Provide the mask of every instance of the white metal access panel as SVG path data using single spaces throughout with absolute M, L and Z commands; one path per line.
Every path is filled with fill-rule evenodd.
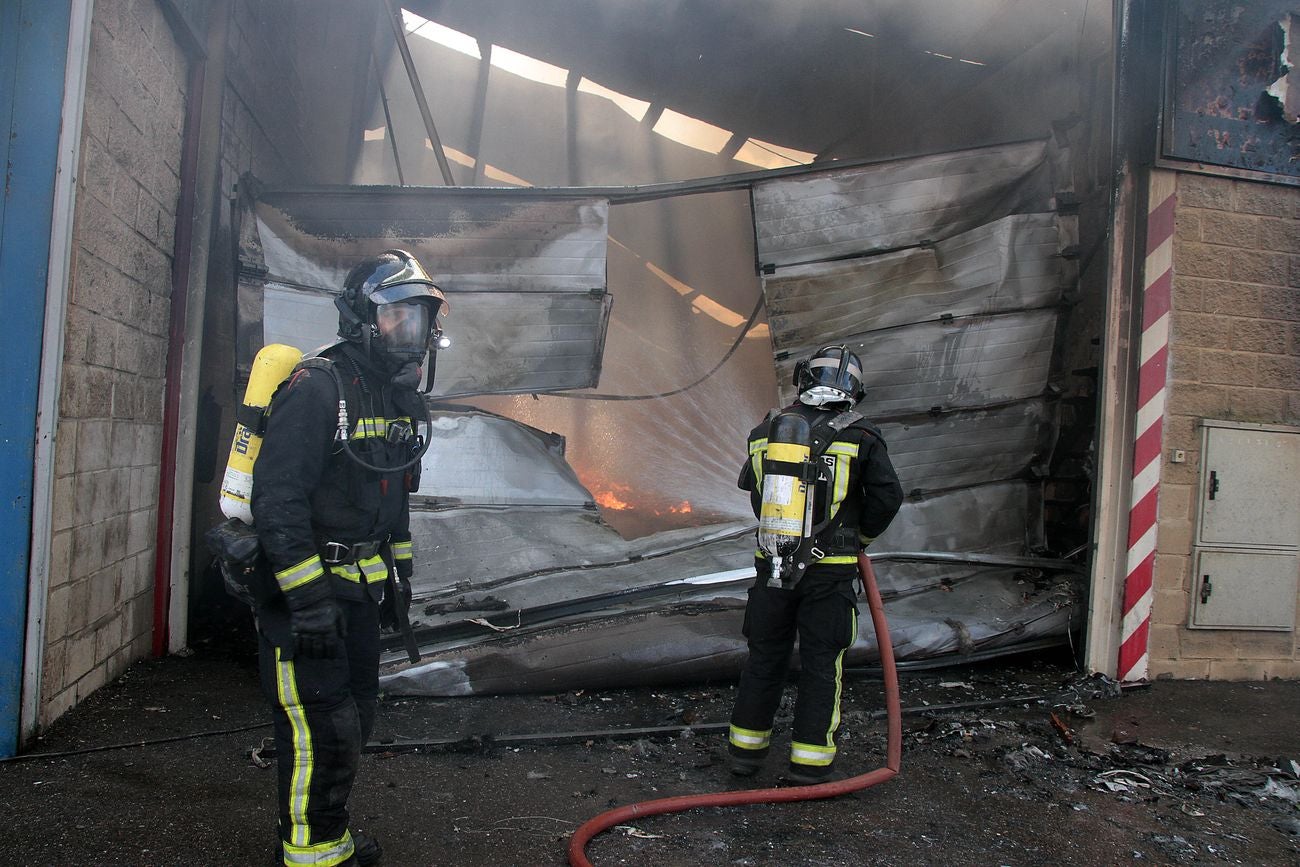
M 1294 630 L 1300 559 L 1300 429 L 1286 427 L 1207 420 L 1203 422 L 1202 467 L 1193 584 L 1193 602 L 1189 626 L 1198 628 Z

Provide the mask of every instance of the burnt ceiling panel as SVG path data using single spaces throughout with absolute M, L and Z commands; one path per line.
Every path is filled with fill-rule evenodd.
M 607 202 L 597 198 L 528 196 L 470 196 L 437 189 L 362 187 L 253 193 L 257 184 L 246 181 L 246 212 L 242 220 L 239 268 L 240 363 L 246 370 L 256 350 L 266 343 L 286 343 L 306 352 L 333 341 L 339 319 L 333 303 L 352 263 L 389 246 L 407 249 L 421 260 L 448 297 L 445 329 L 453 344 L 440 352 L 433 394 L 441 396 L 524 393 L 593 387 L 598 385 L 611 300 L 606 286 Z

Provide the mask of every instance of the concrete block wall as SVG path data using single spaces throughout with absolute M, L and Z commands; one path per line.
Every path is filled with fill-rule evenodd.
M 73 262 L 56 441 L 52 552 L 42 687 L 41 725 L 47 724 L 150 651 L 158 487 L 172 267 L 188 62 L 155 0 L 95 3 L 90 48 L 73 245 Z
M 1176 179 L 1176 217 L 1173 253 L 1172 319 L 1169 352 L 1169 400 L 1165 422 L 1153 604 L 1148 652 L 1150 677 L 1231 679 L 1300 678 L 1300 632 L 1187 629 L 1192 589 L 1192 551 L 1199 499 L 1202 418 L 1296 426 L 1300 419 L 1300 188 L 1181 172 Z M 1185 450 L 1186 462 L 1175 464 L 1169 460 L 1173 449 Z

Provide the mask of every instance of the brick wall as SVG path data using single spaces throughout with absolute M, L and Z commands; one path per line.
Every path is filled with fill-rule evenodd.
M 187 62 L 155 1 L 95 3 L 88 72 L 62 385 L 56 441 L 52 552 L 40 723 L 47 724 L 149 651 L 151 643 L 154 549 L 173 240 L 178 198 Z
M 1196 526 L 1201 466 L 1201 418 L 1270 424 L 1300 425 L 1300 219 L 1300 188 L 1180 172 L 1177 177 L 1176 226 L 1173 255 L 1172 324 L 1170 342 L 1169 400 L 1165 429 L 1149 652 L 1150 676 L 1227 679 L 1300 678 L 1297 633 L 1187 629 L 1192 589 L 1192 547 Z M 1172 449 L 1186 450 L 1186 462 L 1170 463 Z

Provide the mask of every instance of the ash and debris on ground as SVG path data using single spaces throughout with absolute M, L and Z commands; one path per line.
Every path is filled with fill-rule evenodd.
M 1078 673 L 1067 653 L 967 666 L 902 672 L 903 754 L 901 774 L 878 786 L 829 800 L 695 810 L 638 819 L 595 836 L 585 852 L 593 865 L 927 865 L 1300 864 L 1300 682 L 1224 683 L 1162 681 L 1125 690 L 1106 678 Z M 563 865 L 573 831 L 607 809 L 664 797 L 780 786 L 794 691 L 789 688 L 777 719 L 771 764 L 750 780 L 729 776 L 723 734 L 735 691 L 733 682 L 654 688 L 463 698 L 386 698 L 352 798 L 353 825 L 381 838 L 389 865 Z M 251 659 L 220 652 L 198 652 L 139 664 L 61 719 L 23 757 L 0 764 L 0 796 L 8 864 L 273 864 L 274 775 L 270 732 Z M 847 675 L 837 772 L 851 777 L 882 766 L 887 737 L 879 672 Z

